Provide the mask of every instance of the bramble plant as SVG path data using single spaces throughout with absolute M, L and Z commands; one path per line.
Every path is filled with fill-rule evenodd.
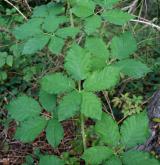
M 129 117 L 119 126 L 114 118 L 109 114 L 103 111 L 101 100 L 97 94 L 103 91 L 109 91 L 115 88 L 123 77 L 126 76 L 136 79 L 144 77 L 151 69 L 144 63 L 132 56 L 137 50 L 137 46 L 136 41 L 132 34 L 125 26 L 134 16 L 126 12 L 112 7 L 120 0 L 86 0 L 82 1 L 78 0 L 67 0 L 55 3 L 52 2 L 46 5 L 39 6 L 34 8 L 31 18 L 25 23 L 15 28 L 12 33 L 20 43 L 22 54 L 28 56 L 35 55 L 41 51 L 54 56 L 62 56 L 64 59 L 64 66 L 62 70 L 45 74 L 39 81 L 40 87 L 38 101 L 31 97 L 23 94 L 12 100 L 7 106 L 8 113 L 12 119 L 16 121 L 18 126 L 15 134 L 15 138 L 25 143 L 33 142 L 40 133 L 46 131 L 46 138 L 48 142 L 53 148 L 57 148 L 64 136 L 64 131 L 61 122 L 75 117 L 79 117 L 84 152 L 81 157 L 87 164 L 120 165 L 122 164 L 127 165 L 151 165 L 149 164 L 158 165 L 159 161 L 146 152 L 136 150 L 135 147 L 144 143 L 148 139 L 150 135 L 148 123 L 148 118 L 145 112 L 140 112 Z M 88 146 L 86 135 L 86 129 L 85 121 L 89 118 L 96 122 L 94 128 L 98 140 L 97 144 L 92 146 Z M 63 160 L 54 155 L 44 155 L 40 157 L 39 165 L 62 165 L 67 163 Z M 5 52 L 1 52 L 4 57 L 0 64 L 0 69 L 7 63 L 8 66 L 12 65 L 12 58 L 7 56 Z M 113 35 L 109 34 L 108 24 L 117 28 L 123 26 L 123 32 L 118 34 Z M 33 74 L 37 72 L 33 70 Z M 25 78 L 28 80 L 30 76 Z

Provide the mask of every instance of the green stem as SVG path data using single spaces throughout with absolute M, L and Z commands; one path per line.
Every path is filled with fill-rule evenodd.
M 70 21 L 71 27 L 74 27 L 74 23 L 73 16 L 72 12 L 70 8 L 70 3 L 69 2 L 67 3 L 70 17 Z
M 81 131 L 83 146 L 84 151 L 86 148 L 86 140 L 85 127 L 85 121 L 84 116 L 81 112 L 80 118 L 81 124 Z M 78 84 L 78 89 L 80 93 L 81 91 L 81 81 L 79 81 Z

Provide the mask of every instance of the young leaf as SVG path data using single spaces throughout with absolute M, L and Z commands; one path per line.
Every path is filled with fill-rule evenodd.
M 142 113 L 132 116 L 125 120 L 121 127 L 121 131 L 120 129 L 121 135 L 121 140 L 123 144 L 124 145 L 128 148 L 130 148 L 140 144 L 142 144 L 146 141 L 149 136 L 150 133 L 149 132 L 148 118 L 146 114 L 147 113 L 142 112 Z
M 127 58 L 137 50 L 137 47 L 136 40 L 135 40 L 130 32 L 126 32 L 121 35 L 117 37 L 118 36 L 113 37 L 112 41 L 111 42 L 111 50 L 112 56 L 119 59 L 123 59 Z
M 81 94 L 75 91 L 72 92 L 64 96 L 58 107 L 58 117 L 59 121 L 62 121 L 68 119 L 72 117 L 80 110 L 81 98 Z
M 93 16 L 86 18 L 84 24 L 84 28 L 85 32 L 89 35 L 93 33 L 100 27 L 102 22 L 101 17 L 97 15 L 93 15 Z
M 109 56 L 109 52 L 104 41 L 100 38 L 96 37 L 88 37 L 86 40 L 85 45 L 86 49 L 91 52 L 94 56 L 101 57 L 106 57 L 106 61 L 108 60 Z
M 28 40 L 24 45 L 24 48 L 22 53 L 25 54 L 33 54 L 37 52 L 38 51 L 42 50 L 48 42 L 50 38 L 49 36 L 43 35 L 39 35 L 41 36 L 37 36 Z
M 54 54 L 60 54 L 64 45 L 64 43 L 65 43 L 63 39 L 55 36 L 53 37 L 52 37 L 49 43 L 48 47 L 50 51 Z
M 144 76 L 149 72 L 151 71 L 150 68 L 147 67 L 147 65 L 137 60 L 131 59 L 128 59 L 120 61 L 114 65 L 118 67 L 121 69 L 121 72 L 130 77 L 135 78 L 140 78 Z
M 137 151 L 136 149 L 136 151 L 132 150 L 133 151 L 124 152 L 124 155 L 123 153 L 122 158 L 123 164 L 128 165 L 159 165 L 160 163 L 160 161 L 159 161 L 149 154 L 149 153 L 141 151 Z
M 68 92 L 74 89 L 75 88 L 75 84 L 74 81 L 61 73 L 52 73 L 54 74 L 49 74 L 43 77 L 41 81 L 42 90 L 43 90 L 50 94 L 58 94 Z
M 55 110 L 56 104 L 56 95 L 52 94 L 50 94 L 42 90 L 40 90 L 39 96 L 39 100 L 43 107 L 45 109 L 49 112 L 53 112 L 54 108 Z
M 89 118 L 100 120 L 102 115 L 102 107 L 100 99 L 94 94 L 90 92 L 83 92 L 82 94 L 82 98 L 81 113 L 82 113 L 87 117 L 91 117 Z
M 39 115 L 41 111 L 41 108 L 37 101 L 32 98 L 25 95 L 21 96 L 20 96 L 10 102 L 7 106 L 8 113 L 12 116 L 11 117 L 17 121 L 22 121 L 32 117 L 34 117 Z
M 105 113 L 103 113 L 102 116 L 101 120 L 96 122 L 95 129 L 97 134 L 101 137 L 102 141 L 106 143 L 108 145 L 117 146 L 119 142 L 120 138 L 120 135 L 118 125 L 113 119 L 111 116 Z
M 124 12 L 120 10 L 116 9 L 111 9 L 113 10 L 108 10 L 103 13 L 102 16 L 105 20 L 116 25 L 123 25 L 129 21 L 130 20 L 134 18 L 134 16 L 126 12 Z
M 114 156 L 112 157 L 107 161 L 106 161 L 104 165 L 122 165 L 122 163 L 120 159 L 118 157 Z
M 23 40 L 33 36 L 39 35 L 43 33 L 40 27 L 41 27 L 42 22 L 43 24 L 43 19 L 41 18 L 33 18 L 31 19 L 26 23 L 18 27 L 16 27 L 13 31 L 14 36 L 15 34 L 16 39 L 18 39 Z
M 18 128 L 16 130 L 15 138 L 23 142 L 27 143 L 31 142 L 42 132 L 45 127 L 47 123 L 47 120 L 45 118 L 41 117 L 34 117 L 36 118 L 31 118 L 22 122 Z M 28 104 L 27 106 L 29 106 Z
M 63 160 L 59 159 L 57 156 L 53 155 L 42 155 L 44 156 L 40 156 L 40 160 L 39 165 L 64 165 L 65 164 Z
M 73 8 L 72 7 L 72 12 L 78 17 L 84 17 L 82 18 L 87 17 L 93 14 L 94 13 L 95 5 L 93 1 L 89 0 L 84 0 L 82 1 L 77 1 Z
M 69 74 L 71 74 L 74 79 L 77 80 L 83 80 L 89 75 L 90 69 L 90 57 L 91 57 L 89 53 L 85 50 L 79 46 L 75 44 L 70 48 L 70 49 L 65 58 L 65 65 L 64 63 L 65 68 Z
M 56 35 L 62 38 L 66 39 L 68 37 L 74 38 L 79 32 L 79 29 L 75 27 L 63 27 L 65 28 L 61 28 L 56 31 Z
M 46 130 L 46 136 L 47 140 L 52 147 L 55 148 L 58 146 L 63 138 L 64 134 L 64 131 L 62 125 L 55 119 L 51 119 L 48 123 Z
M 100 91 L 108 89 L 108 90 L 115 86 L 118 83 L 119 79 L 119 69 L 115 68 L 117 67 L 110 66 L 105 67 L 103 70 L 99 71 L 96 71 L 94 72 L 85 80 L 84 85 L 84 89 L 87 91 Z
M 103 146 L 93 146 L 95 147 L 91 147 L 85 150 L 82 156 L 82 160 L 83 158 L 86 162 L 86 163 L 94 165 L 98 165 L 102 163 L 104 161 L 111 157 L 113 154 L 112 148 L 111 150 L 110 148 Z

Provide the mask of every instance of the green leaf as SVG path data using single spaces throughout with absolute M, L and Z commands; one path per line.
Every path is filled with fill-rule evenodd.
M 15 34 L 16 39 L 18 39 L 23 40 L 28 38 L 34 36 L 42 34 L 41 25 L 43 23 L 43 19 L 39 18 L 33 18 L 31 19 L 26 23 L 18 27 L 16 27 L 13 31 L 14 36 Z
M 102 162 L 106 160 L 113 155 L 113 153 L 112 149 L 109 148 L 104 146 L 93 146 L 95 147 L 91 147 L 85 150 L 82 156 L 82 160 L 83 158 L 86 162 L 86 163 L 94 165 L 98 165 L 102 163 Z
M 65 9 L 62 3 L 59 3 L 51 2 L 47 4 L 47 9 L 49 14 L 52 15 L 59 15 L 65 12 Z
M 129 21 L 130 20 L 134 18 L 134 16 L 126 12 L 124 12 L 120 10 L 116 9 L 111 9 L 113 10 L 108 10 L 103 13 L 102 16 L 105 20 L 116 25 L 123 25 Z
M 107 8 L 108 9 L 112 8 L 114 4 L 118 3 L 120 0 L 94 0 L 96 3 L 103 7 Z
M 59 25 L 63 23 L 68 22 L 68 21 L 67 17 L 63 16 L 57 16 L 50 14 L 52 15 L 48 15 L 44 20 L 44 23 L 42 27 L 45 31 L 50 32 L 54 32 L 57 28 L 58 30 Z
M 124 145 L 128 148 L 130 148 L 140 144 L 142 144 L 146 141 L 150 134 L 149 131 L 149 127 L 148 118 L 146 114 L 147 113 L 142 112 L 142 113 L 134 115 L 126 119 L 122 125 L 120 130 L 121 134 L 121 140 L 123 144 Z
M 84 85 L 84 89 L 88 91 L 100 91 L 108 89 L 106 90 L 108 90 L 115 86 L 118 83 L 119 79 L 119 69 L 115 68 L 117 67 L 110 66 L 105 67 L 103 70 L 99 71 L 96 71 L 94 72 L 85 80 Z
M 54 54 L 60 54 L 65 43 L 64 40 L 58 37 L 54 36 L 55 37 L 52 37 L 49 43 L 48 47 L 50 51 Z
M 97 29 L 100 28 L 102 22 L 101 17 L 97 15 L 93 15 L 93 16 L 86 18 L 84 24 L 84 28 L 85 32 L 89 35 L 95 32 L 96 32 Z
M 63 27 L 65 28 L 61 28 L 56 31 L 56 35 L 62 38 L 66 39 L 68 37 L 74 38 L 79 32 L 79 29 L 75 27 Z
M 106 161 L 104 165 L 122 165 L 122 163 L 120 159 L 118 157 L 114 156 L 112 157 L 107 161 Z
M 32 17 L 46 17 L 48 15 L 47 6 L 45 5 L 40 5 L 42 6 L 37 6 L 34 8 Z
M 74 81 L 61 73 L 52 73 L 54 74 L 49 74 L 43 77 L 41 81 L 42 90 L 43 90 L 50 94 L 58 94 L 68 92 L 74 89 L 75 88 L 75 84 Z
M 64 165 L 65 164 L 63 160 L 59 159 L 57 156 L 53 155 L 44 155 L 46 156 L 42 155 L 44 156 L 40 156 L 40 160 L 39 165 Z
M 55 110 L 56 104 L 56 95 L 52 94 L 50 94 L 42 90 L 40 90 L 39 96 L 39 100 L 43 107 L 45 109 L 49 112 L 53 112 L 54 108 Z
M 88 37 L 86 40 L 85 45 L 86 49 L 91 52 L 94 56 L 101 57 L 106 57 L 106 61 L 108 60 L 109 56 L 109 52 L 104 41 L 100 38 L 96 37 Z
M 49 36 L 43 35 L 39 35 L 41 36 L 37 36 L 28 40 L 24 45 L 24 48 L 22 53 L 25 54 L 33 54 L 37 52 L 38 51 L 42 50 L 48 42 L 50 38 Z
M 71 73 L 72 77 L 76 80 L 83 80 L 89 75 L 90 69 L 90 57 L 91 57 L 89 53 L 87 52 L 86 51 L 86 50 L 75 44 L 70 48 L 70 49 L 65 58 L 65 65 L 64 63 L 65 68 L 70 75 Z
M 96 122 L 95 129 L 97 134 L 101 137 L 102 141 L 108 145 L 117 146 L 119 144 L 120 136 L 118 125 L 113 119 L 111 116 L 105 113 L 103 113 L 102 116 L 101 120 Z
M 16 130 L 15 138 L 23 142 L 27 143 L 31 142 L 42 132 L 45 127 L 47 123 L 47 120 L 45 118 L 41 117 L 34 117 L 36 118 L 31 118 L 21 123 L 19 127 Z M 30 104 L 26 105 L 29 106 L 29 105 Z
M 109 56 L 109 52 L 104 41 L 100 38 L 96 37 L 88 37 L 86 40 L 85 45 L 86 49 L 91 53 L 92 53 L 91 62 L 91 70 L 93 71 L 103 69 L 106 65 L 107 60 L 108 62 Z
M 72 9 L 72 12 L 78 17 L 83 17 L 84 18 L 89 16 L 93 14 L 94 14 L 95 5 L 93 1 L 89 0 L 85 0 L 81 1 L 76 1 L 76 3 Z
M 62 100 L 59 104 L 58 109 L 58 117 L 59 121 L 62 121 L 68 119 L 72 117 L 78 112 L 79 112 L 80 108 L 81 100 L 81 94 L 75 91 L 73 92 L 72 92 L 64 96 Z
M 119 59 L 123 59 L 128 57 L 134 53 L 137 49 L 137 47 L 136 40 L 135 40 L 130 32 L 126 32 L 122 34 L 123 35 L 113 37 L 112 41 L 111 42 L 111 50 L 112 56 Z
M 87 117 L 91 117 L 89 118 L 100 120 L 102 115 L 102 107 L 100 99 L 93 93 L 89 92 L 83 92 L 82 94 L 82 98 L 81 113 L 82 113 Z
M 57 148 L 63 138 L 64 134 L 64 132 L 63 128 L 59 122 L 55 119 L 51 119 L 48 123 L 46 130 L 46 135 L 47 141 L 50 143 L 53 148 Z
M 0 52 L 0 68 L 1 68 L 5 65 L 7 56 L 8 55 L 7 52 Z
M 12 55 L 8 55 L 6 59 L 6 64 L 11 67 L 12 67 L 13 63 L 13 56 Z
M 21 96 L 20 96 L 10 102 L 7 106 L 8 113 L 12 116 L 11 117 L 17 121 L 22 121 L 32 117 L 34 117 L 39 115 L 41 111 L 41 108 L 37 101 L 32 98 L 25 95 Z
M 137 60 L 131 59 L 128 59 L 120 61 L 114 65 L 120 68 L 122 73 L 130 77 L 135 78 L 139 78 L 143 77 L 148 73 L 151 71 L 150 68 L 147 67 L 147 65 Z
M 160 163 L 160 161 L 157 160 L 152 156 L 148 153 L 147 152 L 139 151 L 127 151 L 129 152 L 125 152 L 122 156 L 122 160 L 124 165 L 159 165 Z

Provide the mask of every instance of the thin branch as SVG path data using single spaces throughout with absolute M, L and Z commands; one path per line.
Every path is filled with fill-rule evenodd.
M 106 100 L 108 105 L 113 119 L 115 120 L 115 119 L 112 108 L 110 102 L 110 100 L 108 96 L 108 92 L 103 92 L 103 94 Z
M 18 13 L 26 20 L 28 20 L 26 16 L 13 4 L 7 0 L 4 0 L 4 1 L 17 10 Z
M 142 20 L 133 19 L 130 21 L 135 22 L 136 22 L 144 24 L 148 26 L 150 26 L 157 29 L 159 32 L 160 30 L 160 26 L 157 25 L 151 22 Z

